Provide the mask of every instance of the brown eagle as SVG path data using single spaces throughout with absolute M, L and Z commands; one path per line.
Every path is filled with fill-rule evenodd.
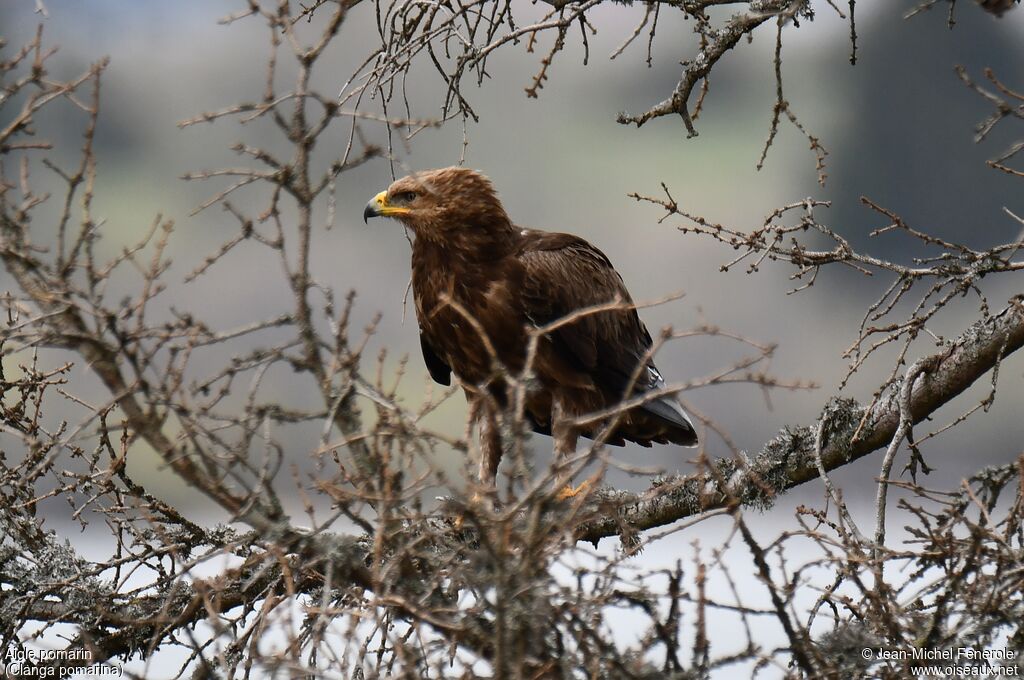
M 665 382 L 649 356 L 652 338 L 636 312 L 620 275 L 601 251 L 579 237 L 518 227 L 510 220 L 489 179 L 470 169 L 452 167 L 413 174 L 398 180 L 368 202 L 362 217 L 394 216 L 413 232 L 412 286 L 424 360 L 434 381 L 449 386 L 453 371 L 464 388 L 481 441 L 480 481 L 493 486 L 502 451 L 497 417 L 508 398 L 506 375 L 521 376 L 527 364 L 531 330 L 550 324 L 581 310 L 621 300 L 622 306 L 596 313 L 586 313 L 540 337 L 526 381 L 525 413 L 535 431 L 554 436 L 556 455 L 572 454 L 579 436 L 605 436 L 607 443 L 622 445 L 626 439 L 649 447 L 652 442 L 694 446 L 698 440 L 690 419 L 673 396 L 660 394 L 618 415 L 613 431 L 604 433 L 608 421 L 577 422 L 584 416 L 612 408 L 626 400 L 664 387 Z

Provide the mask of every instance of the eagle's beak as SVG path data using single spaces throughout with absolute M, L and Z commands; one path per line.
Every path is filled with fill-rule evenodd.
M 387 191 L 382 191 L 372 198 L 365 207 L 363 212 L 364 224 L 370 217 L 383 216 L 392 216 L 406 213 L 409 209 L 389 205 L 387 201 Z
M 364 208 L 363 215 L 364 223 L 366 223 L 370 217 L 374 217 L 382 215 L 382 209 L 386 204 L 386 191 L 384 191 L 379 193 L 370 200 Z

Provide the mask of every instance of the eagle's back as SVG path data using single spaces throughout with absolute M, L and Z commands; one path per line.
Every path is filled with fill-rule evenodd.
M 534 326 L 555 325 L 538 357 L 538 370 L 553 364 L 559 374 L 564 374 L 567 366 L 571 377 L 553 382 L 564 387 L 572 412 L 580 416 L 612 408 L 629 398 L 664 387 L 665 383 L 649 355 L 653 340 L 636 310 L 622 279 L 605 254 L 585 240 L 575 235 L 525 230 L 517 256 L 524 268 L 522 298 L 525 315 Z M 693 425 L 673 396 L 663 395 L 621 414 L 607 441 L 618 444 L 628 439 L 645 445 L 671 442 L 688 446 L 697 442 Z M 604 428 L 604 422 L 595 424 L 586 434 L 593 437 Z M 559 320 L 578 313 L 579 318 L 562 326 Z M 610 305 L 613 309 L 596 310 Z

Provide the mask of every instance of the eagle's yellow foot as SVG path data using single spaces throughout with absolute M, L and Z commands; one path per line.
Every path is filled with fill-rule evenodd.
M 489 495 L 477 491 L 472 494 L 468 500 L 467 507 L 479 507 L 486 503 L 490 503 Z M 453 522 L 454 529 L 458 531 L 462 529 L 465 523 L 467 512 L 463 508 L 456 516 Z
M 560 490 L 556 496 L 557 500 L 561 501 L 573 498 L 587 491 L 592 486 L 588 479 L 576 487 L 574 487 L 568 484 Z

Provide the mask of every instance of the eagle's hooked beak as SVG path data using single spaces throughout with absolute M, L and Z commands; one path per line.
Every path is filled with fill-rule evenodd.
M 386 191 L 382 191 L 372 198 L 365 207 L 363 213 L 364 223 L 366 223 L 370 217 L 383 216 L 391 216 L 403 214 L 408 212 L 407 208 L 392 206 L 388 204 Z

